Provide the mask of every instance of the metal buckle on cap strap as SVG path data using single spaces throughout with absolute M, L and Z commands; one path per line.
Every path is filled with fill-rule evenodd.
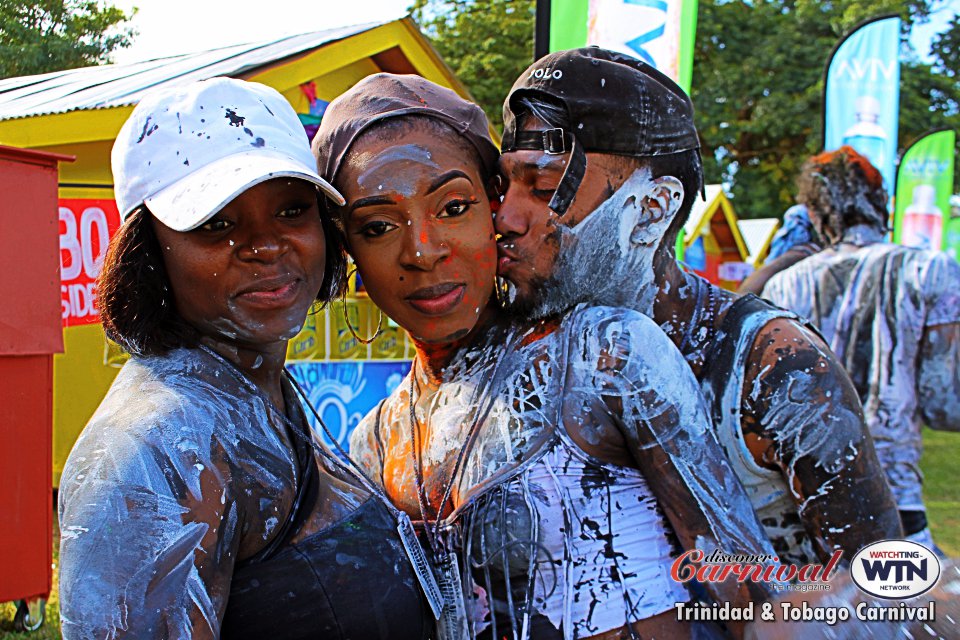
M 565 136 L 565 131 L 561 128 L 553 128 L 541 132 L 543 144 L 543 152 L 549 155 L 559 155 L 567 152 Z

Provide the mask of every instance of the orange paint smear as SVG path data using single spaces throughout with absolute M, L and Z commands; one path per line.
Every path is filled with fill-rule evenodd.
M 552 334 L 559 328 L 560 322 L 560 318 L 552 318 L 540 322 L 525 336 L 521 342 L 521 346 L 525 346 L 544 338 Z

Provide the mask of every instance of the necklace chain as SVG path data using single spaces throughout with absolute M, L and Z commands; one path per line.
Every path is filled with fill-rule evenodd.
M 411 367 L 409 393 L 409 412 L 411 447 L 418 503 L 428 542 L 436 554 L 442 551 L 439 543 L 440 531 L 444 509 L 451 496 L 462 465 L 475 440 L 482 418 L 488 414 L 493 404 L 493 389 L 497 379 L 497 374 L 503 358 L 496 360 L 493 369 L 485 387 L 486 394 L 482 393 L 479 386 L 475 388 L 470 405 L 475 407 L 473 419 L 449 476 L 437 510 L 432 532 L 427 514 L 426 496 L 421 455 L 417 435 L 419 423 L 416 417 L 416 404 L 414 396 L 417 363 L 420 359 L 415 359 Z M 483 396 L 488 405 L 482 410 L 478 401 Z M 510 343 L 504 345 L 504 353 L 509 353 Z

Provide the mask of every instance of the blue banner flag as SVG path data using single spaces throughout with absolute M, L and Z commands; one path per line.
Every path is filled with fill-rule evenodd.
M 881 173 L 889 193 L 893 196 L 897 150 L 899 99 L 899 52 L 900 17 L 886 16 L 866 22 L 843 39 L 834 51 L 828 63 L 826 78 L 824 118 L 824 151 L 832 151 L 844 145 L 849 145 L 868 158 Z

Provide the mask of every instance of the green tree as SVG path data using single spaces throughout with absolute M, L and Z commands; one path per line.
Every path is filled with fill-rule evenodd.
M 960 133 L 960 16 L 955 15 L 946 30 L 934 38 L 931 49 L 932 65 L 913 63 L 902 71 L 901 126 L 907 129 L 901 139 L 907 144 L 930 129 L 940 127 L 951 127 Z M 955 162 L 954 191 L 960 191 L 960 162 Z M 960 154 L 960 136 L 955 153 Z
M 483 108 L 495 129 L 502 129 L 502 107 L 503 101 L 514 81 L 533 60 L 533 27 L 535 15 L 535 0 L 416 0 L 412 9 L 415 18 L 441 55 Z
M 914 21 L 923 20 L 938 1 L 865 0 L 858 2 L 821 2 L 817 0 L 767 0 L 763 2 L 701 0 L 692 90 L 703 147 L 708 182 L 729 182 L 738 213 L 743 217 L 775 217 L 794 202 L 794 180 L 805 158 L 821 149 L 822 134 L 823 69 L 836 43 L 865 19 L 884 14 L 899 13 L 903 19 L 905 35 Z M 901 101 L 909 108 L 901 115 L 900 142 L 931 126 L 923 110 L 935 109 L 919 64 L 903 65 L 904 84 Z
M 9 0 L 0 0 L 0 78 L 37 74 L 105 63 L 109 61 L 111 53 L 120 48 L 129 46 L 135 34 L 127 24 L 135 13 L 135 8 L 129 15 L 115 6 L 90 0 L 43 0 L 36 2 L 21 2 Z
M 945 6 L 946 0 L 700 0 L 692 93 L 701 138 L 707 181 L 729 183 L 738 213 L 744 217 L 778 216 L 794 202 L 795 178 L 805 158 L 821 149 L 822 131 L 823 72 L 827 60 L 836 43 L 866 18 L 898 12 L 904 20 L 904 37 L 914 22 L 923 22 L 934 9 Z M 535 5 L 532 0 L 416 0 L 413 13 L 437 48 L 485 110 L 495 126 L 500 126 L 502 102 L 514 79 L 531 63 Z M 900 148 L 934 126 L 960 126 L 960 19 L 954 19 L 947 31 L 934 41 L 932 63 L 920 62 L 903 39 Z

